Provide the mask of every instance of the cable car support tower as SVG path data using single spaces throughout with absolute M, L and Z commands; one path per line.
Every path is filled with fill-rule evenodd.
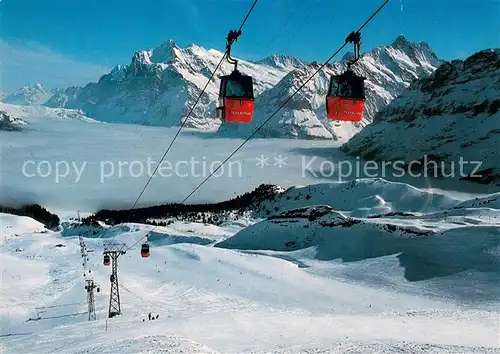
M 96 289 L 96 287 L 99 293 L 99 289 L 92 279 L 88 279 L 84 280 L 86 281 L 85 289 L 87 292 L 88 315 L 88 317 L 89 321 L 94 320 L 96 320 L 95 306 L 94 293 L 94 289 Z
M 104 245 L 105 247 L 103 254 L 105 257 L 106 255 L 110 258 L 112 266 L 112 271 L 110 276 L 110 280 L 111 286 L 109 303 L 108 318 L 111 318 L 117 315 L 121 315 L 120 297 L 119 293 L 118 274 L 118 259 L 120 255 L 124 255 L 125 253 L 126 244 L 109 243 Z
M 88 316 L 89 321 L 96 320 L 94 290 L 97 289 L 97 292 L 101 292 L 98 286 L 94 281 L 90 275 L 90 269 L 87 268 L 88 255 L 86 246 L 83 239 L 82 235 L 79 235 L 79 242 L 81 249 L 82 264 L 84 271 L 83 275 L 86 279 L 85 280 L 85 290 L 87 294 Z M 90 277 L 86 278 L 87 274 L 87 269 Z

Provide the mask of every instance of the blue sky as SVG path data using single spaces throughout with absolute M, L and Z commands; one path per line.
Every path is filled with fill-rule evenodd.
M 82 84 L 95 79 L 115 65 L 128 63 L 135 50 L 148 49 L 172 38 L 180 46 L 195 43 L 204 47 L 223 50 L 228 29 L 237 29 L 253 0 L 16 0 L 1 0 L 2 24 L 0 35 L 2 53 L 3 91 L 10 92 L 21 85 L 38 81 L 49 87 L 61 87 L 73 84 Z M 341 44 L 348 33 L 357 28 L 382 1 L 376 0 L 259 0 L 243 31 L 242 37 L 233 48 L 233 55 L 247 59 L 258 59 L 273 53 L 286 53 L 307 60 L 324 61 Z M 427 41 L 440 58 L 444 59 L 463 58 L 481 49 L 500 46 L 500 0 L 391 0 L 390 4 L 363 30 L 363 49 L 368 50 L 378 45 L 389 44 L 401 33 L 412 41 Z

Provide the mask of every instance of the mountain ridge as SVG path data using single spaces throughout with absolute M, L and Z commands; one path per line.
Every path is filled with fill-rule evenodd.
M 110 72 L 99 79 L 82 87 L 69 87 L 63 90 L 58 90 L 45 102 L 45 106 L 82 110 L 90 117 L 104 122 L 138 124 L 158 126 L 179 126 L 186 118 L 187 114 L 203 89 L 223 54 L 215 49 L 206 49 L 193 43 L 182 48 L 171 39 L 151 49 L 135 51 L 129 64 L 115 66 Z M 245 137 L 286 98 L 284 94 L 291 94 L 319 64 L 307 62 L 286 54 L 274 54 L 256 61 L 239 60 L 238 69 L 254 78 L 254 89 L 256 97 L 256 108 L 254 122 L 245 126 L 229 127 L 214 117 L 219 88 L 219 77 L 232 71 L 233 66 L 223 63 L 203 94 L 185 126 L 202 130 L 217 131 L 223 135 Z M 366 52 L 360 61 L 358 72 L 368 74 L 367 91 L 373 98 L 367 100 L 365 113 L 366 119 L 365 124 L 370 122 L 375 113 L 387 104 L 409 85 L 412 80 L 431 73 L 440 61 L 427 44 L 409 42 L 405 37 L 399 36 L 393 43 L 394 47 L 382 46 Z M 324 99 L 330 74 L 339 73 L 345 67 L 344 63 L 348 52 L 341 61 L 327 66 L 306 93 L 300 92 L 282 111 L 282 119 L 277 122 L 270 122 L 268 129 L 263 129 L 259 134 L 264 137 L 346 140 L 360 130 L 363 124 L 334 123 L 325 119 Z
M 474 54 L 464 60 L 455 60 L 442 64 L 432 75 L 417 80 L 399 97 L 375 116 L 374 123 L 367 127 L 341 148 L 346 152 L 367 159 L 394 161 L 404 159 L 410 161 L 433 161 L 432 173 L 442 175 L 444 170 L 449 175 L 451 167 L 461 159 L 467 162 L 481 162 L 481 167 L 476 171 L 472 163 L 464 164 L 464 176 L 455 174 L 453 178 L 467 179 L 486 184 L 500 183 L 499 161 L 495 148 L 500 142 L 500 98 L 500 48 L 484 50 Z M 413 136 L 410 142 L 408 136 Z

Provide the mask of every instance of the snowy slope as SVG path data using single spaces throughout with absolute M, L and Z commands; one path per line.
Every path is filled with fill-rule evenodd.
M 153 49 L 136 52 L 129 65 L 118 65 L 109 74 L 105 75 L 96 83 L 91 83 L 79 90 L 72 88 L 59 93 L 48 102 L 52 106 L 60 104 L 65 107 L 82 109 L 91 116 L 107 122 L 134 123 L 161 126 L 172 126 L 179 125 L 205 85 L 224 53 L 212 49 L 208 50 L 193 44 L 181 49 L 171 40 Z M 254 91 L 257 95 L 273 86 L 290 70 L 294 68 L 295 62 L 286 61 L 281 65 L 261 65 L 247 61 L 239 60 L 239 70 L 255 77 Z M 188 127 L 197 127 L 210 130 L 216 128 L 220 122 L 214 120 L 215 105 L 219 88 L 219 81 L 217 76 L 209 85 L 187 124 Z M 218 70 L 217 75 L 229 74 L 234 67 L 225 62 Z M 296 65 L 304 65 L 298 60 Z
M 313 184 L 301 187 L 292 187 L 279 194 L 272 200 L 267 200 L 256 205 L 256 216 L 267 217 L 287 210 L 321 204 L 330 205 L 339 211 L 348 211 L 351 216 L 364 217 L 398 211 L 411 213 L 428 212 L 435 212 L 458 206 L 461 201 L 446 195 L 420 190 L 410 185 L 404 183 L 390 182 L 381 178 L 376 179 L 360 179 L 350 182 Z
M 23 125 L 38 120 L 48 118 L 53 118 L 69 120 L 74 120 L 89 123 L 99 123 L 99 122 L 85 115 L 83 111 L 79 110 L 60 108 L 51 108 L 43 106 L 25 105 L 18 105 L 2 103 L 0 101 L 0 111 L 11 117 L 22 117 L 24 120 L 20 118 L 14 118 L 14 124 L 19 124 Z
M 349 218 L 325 205 L 288 210 L 242 230 L 233 237 L 219 243 L 216 247 L 255 250 L 293 251 L 313 247 L 313 258 L 325 261 L 339 258 L 346 262 L 350 262 L 400 253 L 398 257 L 408 280 L 413 281 L 459 273 L 472 269 L 488 273 L 497 273 L 500 260 L 500 229 L 497 224 L 481 226 L 471 217 L 477 215 L 478 210 L 469 210 L 464 214 L 455 215 L 450 213 L 445 221 L 433 214 L 418 216 L 407 216 L 363 219 Z M 493 220 L 500 218 L 500 211 L 495 208 Z M 500 288 L 493 290 L 498 294 Z
M 413 80 L 431 74 L 441 62 L 432 51 L 426 43 L 419 43 L 409 42 L 404 36 L 400 36 L 389 46 L 382 46 L 365 53 L 358 63 L 353 68 L 356 73 L 367 78 L 366 87 L 365 125 L 371 121 L 377 112 L 383 108 L 409 86 Z M 325 97 L 331 75 L 340 73 L 345 68 L 344 64 L 335 63 L 326 67 L 298 93 L 293 98 L 282 110 L 257 133 L 257 137 L 303 138 L 316 139 L 333 139 L 345 142 L 362 128 L 362 124 L 349 122 L 345 123 L 339 122 L 334 123 L 326 118 Z M 243 137 L 247 137 L 262 123 L 315 72 L 319 69 L 319 64 L 313 63 L 292 71 L 275 86 L 258 97 L 256 103 L 255 121 L 251 124 L 223 123 L 218 132 Z
M 480 197 L 468 200 L 465 201 L 458 205 L 457 208 L 474 208 L 478 207 L 487 208 L 491 208 L 500 209 L 500 193 L 496 193 L 484 197 Z
M 500 158 L 497 153 L 497 147 L 500 142 L 500 49 L 492 49 L 479 52 L 463 61 L 457 60 L 442 65 L 432 76 L 418 80 L 406 91 L 375 117 L 375 123 L 368 127 L 343 146 L 343 150 L 351 154 L 371 159 L 392 161 L 401 160 L 407 164 L 411 161 L 420 160 L 420 171 L 427 155 L 427 161 L 438 161 L 428 166 L 428 175 L 449 176 L 453 178 L 461 178 L 471 174 L 483 176 L 470 179 L 482 183 L 498 183 L 500 179 Z M 466 162 L 463 166 L 463 172 L 460 171 L 460 159 Z M 444 167 L 444 172 L 434 172 Z
M 127 223 L 120 231 L 112 227 L 105 234 L 87 235 L 84 240 L 88 253 L 88 270 L 84 278 L 78 237 L 64 232 L 32 233 L 39 230 L 37 223 L 21 217 L 0 214 L 1 225 L 15 229 L 19 235 L 2 243 L 2 268 L 1 307 L 2 339 L 0 346 L 2 353 L 163 353 L 382 353 L 498 353 L 498 268 L 499 227 L 487 222 L 459 225 L 452 217 L 446 222 L 433 220 L 430 215 L 415 219 L 396 218 L 359 220 L 349 228 L 345 223 L 351 220 L 324 206 L 292 211 L 242 230 L 207 227 L 202 224 L 185 225 L 181 223 L 155 229 L 151 258 L 141 259 L 138 244 L 119 259 L 119 272 L 122 315 L 107 320 L 110 269 L 101 265 L 103 243 L 116 235 L 115 241 L 131 245 L 145 235 L 150 226 Z M 294 247 L 281 251 L 248 251 L 203 245 L 193 236 L 212 235 L 213 241 L 224 234 L 228 242 L 242 241 L 255 242 L 252 238 L 264 238 L 260 248 L 271 249 L 271 242 L 278 246 L 287 234 L 297 237 L 311 236 L 316 237 L 309 248 Z M 96 295 L 97 321 L 88 321 L 84 280 L 87 276 L 93 278 L 101 289 Z M 432 234 L 410 238 L 408 230 L 425 229 Z M 418 269 L 424 264 L 424 278 L 408 271 Z M 160 317 L 152 322 L 146 318 L 149 312 Z M 452 272 L 436 273 L 448 264 Z M 183 236 L 184 242 L 170 242 Z
M 15 92 L 3 98 L 2 102 L 11 104 L 22 105 L 40 105 L 46 102 L 52 95 L 51 93 L 46 91 L 44 87 L 39 83 L 33 85 L 26 85 L 19 89 Z

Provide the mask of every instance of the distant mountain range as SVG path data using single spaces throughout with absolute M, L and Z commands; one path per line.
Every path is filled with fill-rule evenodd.
M 162 126 L 178 126 L 186 116 L 222 56 L 221 52 L 212 49 L 208 50 L 194 44 L 181 49 L 171 40 L 153 49 L 135 52 L 129 65 L 118 65 L 108 74 L 102 76 L 98 82 L 88 84 L 84 87 L 71 87 L 47 93 L 41 85 L 27 86 L 2 100 L 7 103 L 32 105 L 43 104 L 49 107 L 80 109 L 88 116 L 105 122 L 138 124 Z M 273 55 L 254 62 L 239 59 L 239 70 L 253 76 L 256 96 L 256 108 L 254 124 L 222 124 L 215 116 L 215 109 L 219 88 L 219 78 L 213 79 L 185 126 L 206 130 L 216 130 L 225 135 L 245 136 L 264 120 L 317 68 L 318 63 L 309 63 L 288 55 Z M 354 69 L 366 77 L 368 98 L 365 113 L 366 123 L 370 122 L 376 113 L 402 92 L 413 80 L 430 74 L 442 63 L 426 43 L 412 43 L 401 35 L 389 46 L 381 46 L 366 53 Z M 313 80 L 258 134 L 262 137 L 268 137 L 346 140 L 362 128 L 360 124 L 347 123 L 335 124 L 325 119 L 325 97 L 329 75 L 340 72 L 351 54 L 347 53 L 339 62 L 328 66 Z M 232 65 L 225 63 L 218 70 L 218 76 L 232 72 Z

